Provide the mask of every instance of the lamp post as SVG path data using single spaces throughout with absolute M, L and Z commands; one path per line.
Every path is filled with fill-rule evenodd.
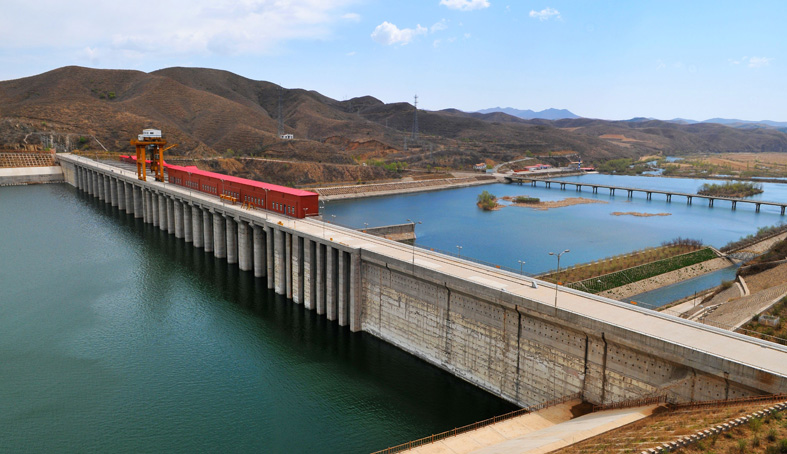
M 560 257 L 564 254 L 570 252 L 567 248 L 566 250 L 556 254 L 552 252 L 549 252 L 549 255 L 557 257 L 557 269 L 556 273 L 555 292 L 555 303 L 554 301 L 555 313 L 557 310 L 557 305 L 558 291 L 559 283 L 560 261 Z
M 325 210 L 325 201 L 321 201 L 318 210 L 323 213 L 322 214 L 321 218 L 323 230 L 323 240 L 325 237 L 325 224 L 326 222 L 324 218 Z
M 523 266 L 526 262 L 522 260 L 518 260 L 518 261 L 520 265 L 520 274 L 523 274 Z
M 418 224 L 422 224 L 422 222 L 420 221 L 414 221 L 410 219 L 407 219 L 407 221 L 413 224 L 413 231 L 414 237 L 412 243 L 412 263 L 414 267 L 414 263 L 415 243 L 415 225 Z
M 365 234 L 367 229 L 368 231 L 368 225 L 370 225 L 366 222 L 364 222 L 364 232 Z
M 458 250 L 458 257 L 461 257 L 461 252 L 462 246 L 458 245 L 456 246 Z

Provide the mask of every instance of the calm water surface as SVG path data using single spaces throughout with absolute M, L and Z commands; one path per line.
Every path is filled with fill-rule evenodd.
M 0 188 L 0 396 L 0 452 L 367 452 L 511 411 L 514 407 L 367 334 L 352 333 L 268 292 L 262 281 L 110 207 L 63 184 Z
M 628 199 L 626 193 L 619 191 L 612 197 L 604 188 L 594 195 L 586 186 L 581 193 L 571 189 L 561 190 L 554 187 L 507 184 L 493 184 L 481 186 L 422 193 L 329 202 L 326 206 L 326 213 L 336 215 L 336 223 L 362 229 L 365 222 L 372 226 L 403 223 L 410 219 L 422 222 L 416 226 L 417 245 L 482 260 L 518 271 L 520 267 L 519 260 L 524 260 L 523 272 L 534 274 L 556 268 L 556 259 L 547 253 L 571 250 L 561 258 L 561 267 L 655 246 L 678 237 L 698 239 L 717 248 L 754 232 L 760 227 L 778 224 L 785 220 L 778 208 L 762 207 L 761 213 L 755 213 L 753 205 L 739 204 L 737 211 L 732 211 L 727 201 L 716 201 L 714 208 L 709 208 L 706 202 L 696 199 L 688 206 L 684 198 L 676 197 L 668 204 L 663 195 L 655 195 L 649 202 L 642 193 Z M 708 180 L 606 175 L 592 174 L 562 179 L 573 181 L 693 193 Z M 484 189 L 499 197 L 525 195 L 545 200 L 560 200 L 570 197 L 582 197 L 603 203 L 577 205 L 544 211 L 510 206 L 489 213 L 478 209 L 475 204 L 477 197 Z M 768 201 L 787 201 L 787 184 L 763 183 L 764 193 L 753 198 Z M 614 216 L 613 212 L 667 213 L 670 215 L 648 217 Z M 662 293 L 660 304 L 667 303 L 676 291 Z

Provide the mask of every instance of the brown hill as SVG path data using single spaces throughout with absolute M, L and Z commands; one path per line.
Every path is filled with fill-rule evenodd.
M 130 139 L 147 127 L 162 128 L 169 141 L 180 144 L 172 154 L 192 158 L 223 156 L 228 157 L 261 157 L 292 161 L 357 165 L 367 160 L 404 161 L 411 167 L 438 166 L 460 169 L 484 160 L 507 161 L 529 153 L 537 155 L 562 150 L 576 151 L 587 161 L 655 153 L 745 151 L 787 151 L 787 135 L 774 129 L 743 130 L 715 124 L 683 125 L 658 121 L 615 122 L 589 119 L 557 120 L 524 120 L 502 113 L 466 113 L 454 109 L 418 112 L 419 141 L 412 141 L 413 106 L 407 103 L 386 104 L 371 96 L 339 101 L 304 89 L 285 89 L 269 82 L 256 81 L 225 71 L 200 68 L 169 68 L 149 73 L 124 70 L 100 70 L 77 67 L 65 67 L 32 77 L 0 82 L 0 148 L 37 148 L 54 147 L 60 150 L 98 146 L 93 137 L 112 151 L 131 153 Z M 309 167 L 310 177 L 304 180 L 288 175 L 289 180 L 309 181 L 319 178 L 348 178 L 353 172 L 318 172 Z M 280 96 L 285 132 L 294 134 L 295 140 L 278 139 L 278 116 Z M 372 172 L 362 178 L 392 177 L 391 173 Z

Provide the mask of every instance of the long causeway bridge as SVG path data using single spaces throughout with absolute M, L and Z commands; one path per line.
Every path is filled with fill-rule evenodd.
M 598 193 L 599 188 L 608 190 L 610 195 L 614 196 L 616 191 L 626 191 L 628 198 L 632 198 L 635 192 L 644 193 L 647 200 L 651 200 L 654 193 L 664 195 L 667 202 L 672 202 L 672 196 L 685 197 L 687 204 L 691 205 L 694 198 L 708 200 L 708 207 L 713 207 L 716 200 L 730 201 L 732 210 L 736 209 L 738 203 L 746 203 L 754 205 L 756 212 L 760 212 L 761 206 L 771 206 L 780 208 L 781 215 L 785 215 L 785 210 L 787 207 L 787 203 L 774 202 L 715 196 L 686 193 L 664 190 L 636 188 L 575 181 L 568 181 L 549 179 L 541 179 L 529 177 L 512 175 L 505 175 L 504 177 L 508 182 L 521 184 L 529 182 L 533 187 L 537 187 L 538 183 L 543 183 L 546 188 L 550 188 L 554 185 L 559 185 L 560 190 L 565 190 L 567 186 L 573 186 L 577 192 L 582 192 L 582 188 L 585 187 L 592 189 L 592 193 Z
M 608 404 L 629 399 L 662 396 L 672 402 L 715 400 L 787 392 L 787 347 L 628 304 L 566 288 L 513 273 L 382 238 L 312 218 L 293 219 L 275 213 L 245 209 L 210 195 L 172 184 L 138 180 L 134 172 L 73 155 L 58 154 L 65 180 L 81 192 L 79 196 L 96 198 L 220 260 L 226 260 L 279 295 L 352 332 L 363 332 L 373 335 L 498 396 L 525 407 L 577 393 L 593 404 Z

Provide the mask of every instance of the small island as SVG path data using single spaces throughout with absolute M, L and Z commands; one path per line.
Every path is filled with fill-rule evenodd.
M 643 217 L 664 216 L 670 216 L 672 213 L 656 213 L 634 212 L 619 212 L 617 211 L 610 214 L 614 216 L 619 216 L 628 215 L 638 217 Z
M 529 207 L 538 210 L 547 210 L 553 208 L 563 207 L 582 204 L 599 203 L 606 203 L 608 202 L 592 199 L 577 197 L 554 201 L 546 201 L 542 202 L 539 198 L 531 197 L 525 195 L 519 196 L 505 196 L 500 199 L 511 203 L 508 205 L 500 205 L 496 196 L 484 190 L 477 198 L 477 206 L 485 211 L 495 211 L 505 206 Z
M 722 184 L 703 184 L 698 190 L 697 195 L 713 196 L 733 198 L 740 198 L 749 197 L 763 192 L 762 185 L 760 184 L 749 182 L 726 182 Z
M 477 196 L 477 206 L 485 211 L 491 211 L 499 209 L 500 205 L 498 205 L 496 196 L 485 190 Z

